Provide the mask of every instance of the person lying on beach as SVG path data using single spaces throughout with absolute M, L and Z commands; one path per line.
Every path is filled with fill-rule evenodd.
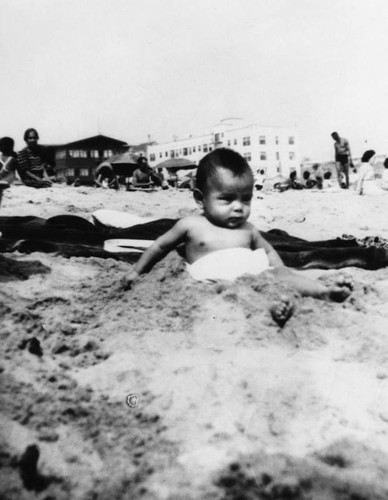
M 317 186 L 317 181 L 312 178 L 310 173 L 307 169 L 306 171 L 304 171 L 302 176 L 303 178 L 303 187 L 306 189 L 311 189 Z
M 161 236 L 142 255 L 132 271 L 124 280 L 123 285 L 127 290 L 141 274 L 150 271 L 155 264 L 180 244 L 184 245 L 188 272 L 195 279 L 202 281 L 232 280 L 243 274 L 259 274 L 270 271 L 277 280 L 288 283 L 302 295 L 343 302 L 350 294 L 352 289 L 352 283 L 344 278 L 339 278 L 333 286 L 326 286 L 317 281 L 305 277 L 292 271 L 284 265 L 278 254 L 253 225 L 248 222 L 254 185 L 253 174 L 246 160 L 235 151 L 220 147 L 203 157 L 198 165 L 194 195 L 195 201 L 202 210 L 201 214 L 180 219 L 171 229 Z M 271 312 L 276 321 L 286 320 L 292 313 L 293 305 L 291 300 L 282 298 L 280 303 L 276 304 Z
M 313 179 L 316 183 L 314 187 L 317 189 L 322 189 L 323 187 L 323 175 L 321 166 L 317 163 L 314 163 L 312 167 L 312 177 Z
M 300 190 L 303 189 L 303 185 L 301 184 L 297 178 L 297 172 L 294 170 L 290 172 L 289 176 L 290 177 L 285 180 L 284 181 L 275 183 L 273 187 L 276 191 L 283 192 L 290 189 Z
M 322 188 L 325 189 L 331 189 L 335 187 L 336 185 L 336 184 L 332 178 L 332 172 L 330 171 L 326 171 L 323 175 Z

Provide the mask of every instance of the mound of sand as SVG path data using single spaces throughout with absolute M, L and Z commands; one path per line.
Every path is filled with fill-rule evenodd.
M 68 259 L 52 254 L 35 253 L 28 255 L 17 253 L 0 256 L 1 405 L 0 496 L 5 499 L 217 499 L 384 499 L 388 497 L 388 352 L 387 331 L 388 269 L 370 271 L 350 267 L 340 271 L 355 281 L 354 295 L 342 305 L 295 297 L 297 311 L 282 329 L 270 317 L 269 306 L 281 294 L 294 292 L 276 286 L 270 279 L 245 276 L 234 283 L 205 285 L 191 282 L 177 253 L 170 255 L 126 293 L 120 288 L 120 279 L 131 269 L 129 264 L 111 259 L 73 257 Z M 296 192 L 270 195 L 254 200 L 251 220 L 261 229 L 279 228 L 306 239 L 325 239 L 348 233 L 361 237 L 372 234 L 388 238 L 385 219 L 388 197 L 373 198 L 357 197 L 350 192 L 332 193 Z M 15 185 L 5 193 L 1 215 L 32 215 L 44 217 L 70 213 L 88 218 L 93 211 L 103 208 L 127 211 L 143 217 L 180 217 L 196 209 L 189 192 L 131 193 L 59 186 L 40 191 Z M 312 270 L 305 273 L 329 283 L 339 272 Z

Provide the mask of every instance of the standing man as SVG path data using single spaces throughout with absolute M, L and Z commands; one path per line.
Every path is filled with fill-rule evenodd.
M 338 182 L 341 188 L 349 189 L 349 167 L 352 162 L 350 148 L 348 140 L 344 138 L 341 138 L 337 132 L 333 132 L 330 136 L 334 139 L 335 157 L 336 166 Z M 343 176 L 345 177 L 345 181 L 343 181 Z

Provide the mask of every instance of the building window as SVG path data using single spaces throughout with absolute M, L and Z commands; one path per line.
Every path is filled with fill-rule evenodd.
M 267 156 L 266 152 L 260 152 L 260 160 L 267 160 Z
M 151 153 L 153 154 L 150 154 L 150 161 L 155 161 L 155 154 Z
M 203 152 L 206 152 L 204 153 L 208 152 L 208 145 L 204 144 L 203 147 Z
M 61 159 L 66 158 L 66 151 L 64 150 L 62 151 L 58 151 L 56 154 L 56 159 Z
M 264 136 L 260 136 L 259 139 L 259 144 L 264 145 L 266 144 L 266 137 Z
M 198 146 L 198 151 L 201 151 L 201 145 Z
M 97 159 L 99 158 L 98 150 L 91 150 L 90 153 L 91 157 Z
M 289 144 L 291 145 L 295 144 L 295 138 L 293 136 L 289 136 L 288 141 Z
M 275 144 L 278 145 L 279 143 L 279 138 L 277 135 L 275 138 Z
M 295 153 L 293 152 L 289 152 L 289 159 L 291 160 L 295 160 Z
M 112 156 L 113 152 L 112 154 L 112 150 L 105 150 L 104 153 L 104 157 L 108 158 L 108 157 Z
M 194 145 L 193 147 L 193 153 L 197 152 L 196 151 L 196 147 Z
M 173 158 L 175 157 L 175 153 L 174 150 L 171 150 L 170 153 L 170 157 Z
M 70 176 L 74 176 L 74 169 L 67 169 L 66 172 L 67 175 Z
M 159 158 L 162 158 L 163 157 L 163 153 L 161 151 L 159 154 Z
M 165 151 L 165 157 L 168 157 L 168 151 Z
M 210 144 L 209 146 L 209 151 L 212 151 L 213 149 L 213 148 Z
M 278 160 L 280 160 L 280 156 L 279 152 L 276 152 L 276 160 L 280 161 Z
M 77 150 L 79 151 L 76 151 L 77 158 L 81 158 L 85 156 L 84 155 L 85 152 L 81 150 Z
M 280 174 L 281 169 L 279 165 L 276 170 L 278 174 L 279 172 Z
M 186 156 L 187 156 L 188 152 L 188 148 L 183 148 L 183 155 Z
M 251 161 L 251 153 L 244 153 L 244 157 L 247 161 Z
M 250 138 L 248 135 L 247 137 L 243 137 L 243 146 L 249 146 L 251 143 Z
M 89 175 L 89 171 L 88 168 L 81 168 L 80 170 L 80 174 L 81 176 L 85 176 L 85 177 Z
M 227 146 L 230 147 L 231 145 L 231 140 L 228 140 L 227 142 Z
M 220 142 L 221 142 L 220 139 L 220 134 L 218 133 L 216 133 L 214 139 L 214 140 L 216 144 Z
M 237 145 L 237 140 L 235 137 L 234 141 L 234 145 Z

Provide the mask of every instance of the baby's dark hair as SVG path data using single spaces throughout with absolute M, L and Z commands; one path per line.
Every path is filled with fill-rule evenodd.
M 33 132 L 36 134 L 38 141 L 39 139 L 39 135 L 36 129 L 34 128 L 28 128 L 25 132 L 23 137 L 25 141 L 26 141 L 30 133 Z
M 248 176 L 252 181 L 252 187 L 254 181 L 252 171 L 247 162 L 241 155 L 232 149 L 224 148 L 218 148 L 203 157 L 200 161 L 197 169 L 196 178 L 196 188 L 202 192 L 205 192 L 210 180 L 215 177 L 219 169 L 223 168 L 230 171 L 234 176 L 239 177 Z

